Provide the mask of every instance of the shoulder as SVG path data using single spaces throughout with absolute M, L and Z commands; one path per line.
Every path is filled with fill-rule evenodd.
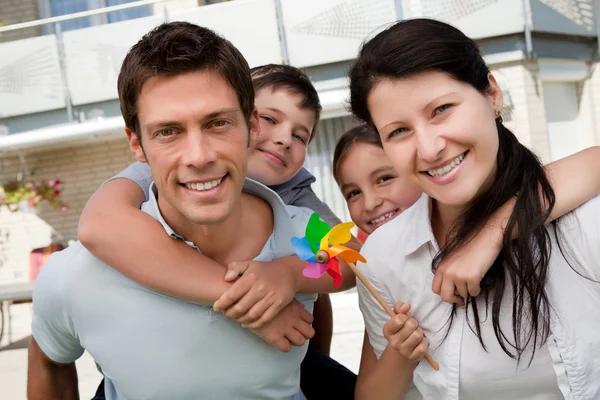
M 90 267 L 100 266 L 105 267 L 103 263 L 89 252 L 80 242 L 75 242 L 64 250 L 52 254 L 44 265 L 36 279 L 34 290 L 34 296 L 41 295 L 45 292 L 51 292 L 59 290 L 63 293 L 68 292 L 68 286 L 76 283 L 81 278 L 81 274 L 89 270 Z
M 304 236 L 305 230 L 307 225 L 310 218 L 314 212 L 310 209 L 306 207 L 300 207 L 296 206 L 286 205 L 286 209 L 290 219 L 295 235 Z

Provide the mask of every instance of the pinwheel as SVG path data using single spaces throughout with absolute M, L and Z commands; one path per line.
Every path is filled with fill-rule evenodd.
M 301 238 L 293 237 L 291 241 L 298 257 L 303 260 L 308 262 L 308 266 L 303 271 L 303 275 L 310 278 L 320 278 L 326 271 L 333 279 L 336 289 L 341 285 L 342 278 L 338 258 L 348 263 L 353 263 L 357 261 L 366 262 L 363 256 L 358 252 L 342 245 L 350 240 L 352 237 L 350 230 L 355 224 L 351 222 L 339 224 L 332 228 L 320 219 L 319 214 L 313 213 L 310 218 L 305 231 L 305 236 Z
M 310 278 L 319 278 L 326 272 L 333 278 L 336 289 L 341 285 L 342 279 L 338 258 L 346 261 L 352 271 L 389 315 L 392 319 L 396 315 L 392 309 L 353 263 L 357 261 L 366 262 L 365 258 L 358 252 L 342 245 L 350 240 L 352 236 L 350 230 L 355 224 L 351 222 L 339 224 L 330 229 L 329 225 L 323 222 L 317 213 L 313 213 L 310 218 L 303 238 L 292 237 L 291 242 L 299 258 L 308 262 L 308 266 L 303 270 L 303 275 Z M 439 365 L 427 353 L 424 358 L 435 370 L 439 370 Z

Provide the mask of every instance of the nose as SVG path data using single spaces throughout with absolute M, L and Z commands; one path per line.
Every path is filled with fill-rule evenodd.
M 186 166 L 198 168 L 200 169 L 216 162 L 217 158 L 217 153 L 215 150 L 213 142 L 209 136 L 198 129 L 194 129 L 185 133 L 186 137 L 183 142 L 182 155 L 182 163 Z
M 364 191 L 363 194 L 365 211 L 373 211 L 383 204 L 383 200 L 376 192 L 372 191 Z
M 419 158 L 427 162 L 434 162 L 438 161 L 442 152 L 446 146 L 446 141 L 444 137 L 430 130 L 422 130 L 417 132 L 416 131 L 417 145 L 417 154 Z
M 291 146 L 292 138 L 292 129 L 284 124 L 281 124 L 274 130 L 273 135 L 273 142 L 278 145 L 288 148 Z

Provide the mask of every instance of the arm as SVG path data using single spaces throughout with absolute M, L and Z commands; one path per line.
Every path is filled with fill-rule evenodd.
M 139 209 L 145 198 L 143 191 L 134 181 L 127 179 L 115 179 L 106 183 L 90 198 L 80 218 L 78 235 L 81 242 L 95 256 L 133 280 L 157 291 L 198 303 L 211 305 L 232 285 L 224 280 L 226 268 L 191 248 L 179 240 L 175 240 L 167 235 L 160 223 Z M 116 247 L 121 251 L 115 252 Z
M 504 231 L 514 208 L 514 200 L 512 199 L 495 212 L 482 229 L 468 244 L 450 256 L 440 262 L 433 283 L 433 291 L 441 296 L 444 301 L 461 303 L 467 295 L 476 296 L 480 293 L 480 283 L 501 250 Z M 600 192 L 600 146 L 595 146 L 581 151 L 575 154 L 547 165 L 545 169 L 556 195 L 556 202 L 547 222 L 554 220 L 578 207 Z M 514 238 L 519 233 L 513 232 Z M 457 291 L 460 296 L 455 295 Z
M 370 343 L 368 334 L 365 332 L 362 351 L 360 367 L 356 385 L 355 400 L 386 399 L 402 399 L 406 394 L 412 382 L 413 372 L 418 362 L 414 362 L 406 359 L 389 345 L 386 347 L 379 360 L 376 357 L 373 349 Z
M 314 319 L 313 326 L 315 333 L 309 344 L 312 347 L 317 349 L 323 353 L 323 354 L 330 355 L 331 345 L 333 330 L 333 312 L 330 298 L 328 294 L 319 294 L 318 298 L 314 305 L 313 315 Z
M 75 363 L 63 364 L 56 363 L 49 359 L 40 349 L 36 341 L 32 338 L 29 348 L 28 359 L 28 367 L 27 398 L 31 400 L 59 399 L 70 400 L 78 400 L 79 398 L 77 373 Z

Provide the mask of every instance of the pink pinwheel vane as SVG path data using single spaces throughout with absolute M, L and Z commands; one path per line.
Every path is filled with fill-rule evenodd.
M 299 258 L 308 262 L 308 266 L 303 270 L 303 275 L 310 278 L 319 278 L 326 272 L 333 278 L 335 287 L 340 287 L 342 279 L 338 258 L 349 263 L 353 263 L 357 261 L 367 262 L 359 252 L 341 245 L 348 242 L 352 237 L 350 230 L 355 224 L 351 222 L 339 224 L 332 228 L 320 219 L 319 214 L 313 213 L 307 225 L 304 238 L 292 237 L 291 242 Z

